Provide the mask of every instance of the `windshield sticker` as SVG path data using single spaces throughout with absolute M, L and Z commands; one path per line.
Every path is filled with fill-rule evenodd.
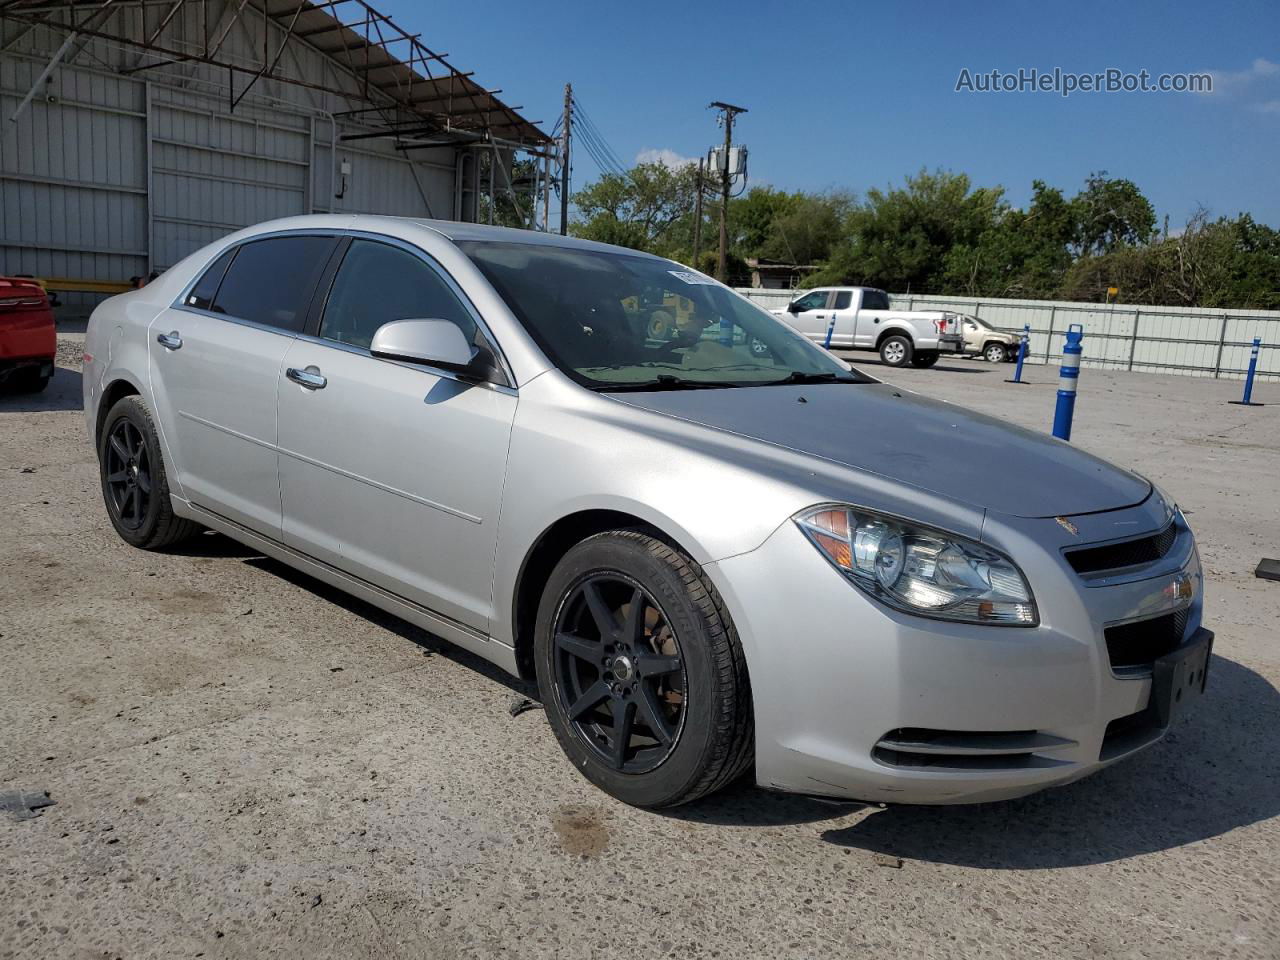
M 699 273 L 690 271 L 680 271 L 672 270 L 668 273 L 688 284 L 693 285 L 715 285 L 716 281 L 711 278 Z

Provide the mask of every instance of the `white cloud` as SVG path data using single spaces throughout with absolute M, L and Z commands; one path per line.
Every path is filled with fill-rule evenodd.
M 697 162 L 696 158 L 685 157 L 668 148 L 644 148 L 635 157 L 635 164 L 660 163 L 674 170 Z
M 1280 64 L 1260 57 L 1254 60 L 1247 69 L 1235 71 L 1209 71 L 1213 79 L 1212 94 L 1221 94 L 1231 92 L 1237 92 L 1254 85 L 1258 82 L 1267 78 L 1280 77 Z

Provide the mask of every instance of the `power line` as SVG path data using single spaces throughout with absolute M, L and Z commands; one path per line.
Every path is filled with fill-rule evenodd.
M 617 169 L 625 169 L 625 165 L 623 165 L 594 121 L 582 106 L 575 95 L 573 104 L 581 122 L 601 148 L 602 155 Z
M 575 94 L 572 99 L 573 117 L 577 123 L 579 139 L 601 172 L 624 176 L 627 169 Z

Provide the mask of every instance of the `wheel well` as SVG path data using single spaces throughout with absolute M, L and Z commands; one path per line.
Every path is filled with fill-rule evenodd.
M 103 392 L 98 408 L 94 434 L 95 446 L 100 436 L 107 416 L 111 408 L 122 398 L 132 395 L 140 395 L 139 389 L 128 380 L 118 379 L 109 384 Z
M 1002 341 L 994 340 L 987 340 L 982 347 L 982 351 L 985 352 L 990 347 L 997 344 L 1007 351 L 1012 348 L 1010 346 Z
M 914 345 L 914 340 L 910 333 L 899 328 L 890 328 L 882 331 L 877 339 L 875 346 L 878 350 L 887 338 L 895 335 L 902 336 Z
M 555 566 L 570 548 L 594 534 L 617 529 L 639 529 L 677 548 L 677 544 L 652 524 L 626 512 L 607 510 L 590 510 L 572 514 L 560 519 L 543 533 L 525 559 L 518 576 L 513 603 L 513 630 L 519 674 L 522 679 L 532 681 L 535 677 L 533 638 L 538 606 L 543 591 Z

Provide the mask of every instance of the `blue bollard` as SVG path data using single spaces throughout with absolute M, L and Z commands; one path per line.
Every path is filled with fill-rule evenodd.
M 1030 328 L 1029 324 L 1024 324 L 1024 331 L 1020 340 L 1015 372 L 1014 377 L 1004 382 L 1021 384 L 1023 382 L 1021 378 L 1024 360 L 1028 351 Z
M 1071 324 L 1067 331 L 1060 371 L 1060 380 L 1057 397 L 1052 435 L 1067 442 L 1070 438 L 1082 352 L 1083 326 L 1079 324 Z
M 722 315 L 719 319 L 719 342 L 725 346 L 732 346 L 734 337 L 734 325 L 732 321 Z
M 823 344 L 824 349 L 829 349 L 830 347 L 836 322 L 836 313 L 833 311 L 829 320 Z
M 1261 337 L 1253 337 L 1251 355 L 1244 387 L 1243 399 L 1239 401 L 1227 401 L 1231 404 L 1250 406 L 1264 406 L 1264 404 L 1252 402 L 1251 397 L 1255 373 L 1259 355 L 1261 341 Z

